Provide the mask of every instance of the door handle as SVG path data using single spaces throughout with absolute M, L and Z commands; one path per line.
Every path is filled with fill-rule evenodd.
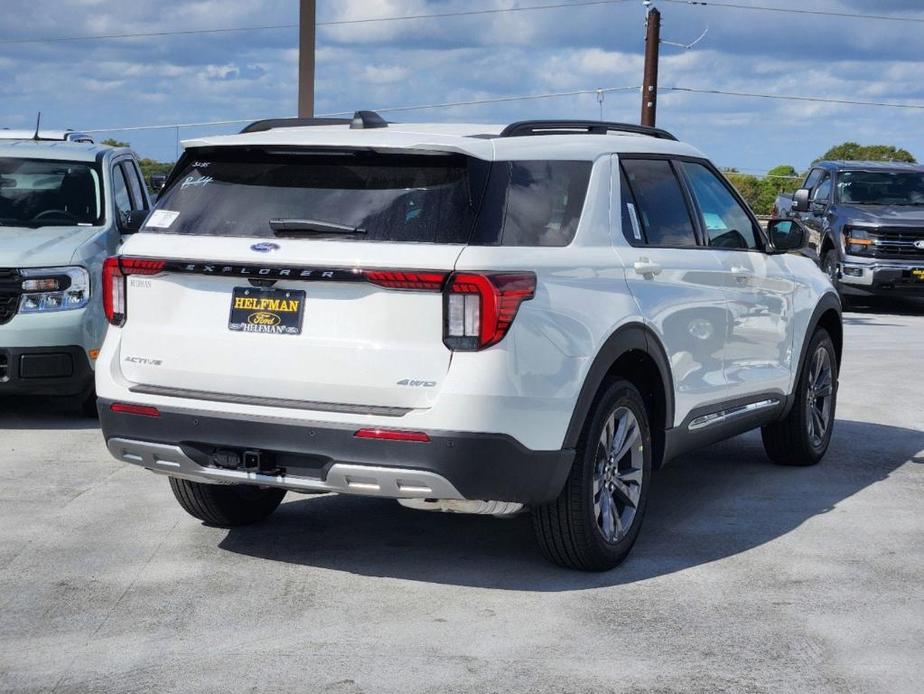
M 662 269 L 661 265 L 645 257 L 641 257 L 632 265 L 635 273 L 643 276 L 648 280 L 661 273 Z

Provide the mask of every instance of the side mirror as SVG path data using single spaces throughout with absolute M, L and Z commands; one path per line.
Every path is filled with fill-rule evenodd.
M 806 247 L 808 240 L 808 235 L 803 225 L 798 220 L 778 218 L 769 220 L 767 230 L 773 244 L 775 252 L 782 252 L 799 251 Z
M 160 193 L 165 187 L 167 176 L 162 174 L 154 174 L 149 177 L 149 187 L 152 193 L 156 195 Z
M 124 234 L 130 234 L 135 233 L 140 230 L 150 211 L 148 210 L 133 210 L 128 212 L 122 213 L 120 223 L 120 231 Z
M 797 212 L 805 212 L 809 210 L 810 200 L 810 190 L 806 188 L 801 188 L 794 193 L 792 199 L 792 211 Z

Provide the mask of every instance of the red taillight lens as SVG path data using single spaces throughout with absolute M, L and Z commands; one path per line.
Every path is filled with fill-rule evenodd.
M 164 260 L 159 260 L 116 256 L 108 258 L 104 263 L 102 276 L 103 282 L 103 302 L 105 314 L 111 325 L 120 326 L 124 325 L 127 315 L 126 288 L 126 277 L 130 275 L 153 275 L 163 271 L 166 264 Z
M 446 277 L 446 273 L 420 271 L 386 271 L 368 270 L 363 273 L 366 280 L 371 283 L 382 287 L 398 289 L 411 289 L 437 291 L 441 290 Z
M 371 428 L 364 428 L 355 432 L 354 437 L 365 439 L 373 439 L 395 441 L 401 441 L 425 443 L 431 442 L 429 436 L 423 432 L 399 430 Z
M 105 315 L 110 324 L 120 326 L 124 323 L 125 311 L 125 287 L 124 278 L 119 267 L 119 259 L 115 257 L 109 257 L 104 262 L 102 275 L 103 285 L 103 302 Z
M 160 413 L 158 409 L 154 407 L 122 403 L 113 403 L 110 407 L 110 411 L 117 413 L 128 414 L 151 417 L 160 417 Z
M 505 337 L 516 315 L 521 303 L 534 297 L 536 285 L 536 275 L 530 272 L 511 273 L 457 273 L 450 276 L 444 302 L 444 342 L 450 349 L 472 351 L 483 349 L 499 342 Z

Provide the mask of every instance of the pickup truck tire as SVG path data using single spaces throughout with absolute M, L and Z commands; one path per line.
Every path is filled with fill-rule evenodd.
M 97 419 L 99 415 L 97 407 L 97 396 L 94 388 L 94 390 L 81 398 L 78 403 L 81 414 L 88 418 Z
M 644 515 L 651 478 L 651 434 L 645 405 L 637 389 L 628 381 L 618 380 L 606 386 L 589 415 L 577 445 L 577 455 L 564 488 L 557 499 L 551 503 L 533 508 L 532 518 L 539 547 L 546 558 L 562 567 L 590 571 L 602 571 L 614 568 L 626 557 L 638 536 Z
M 837 391 L 837 360 L 833 343 L 826 330 L 819 328 L 812 337 L 794 395 L 795 400 L 785 419 L 762 427 L 762 439 L 766 454 L 776 464 L 790 466 L 809 466 L 818 463 L 826 452 L 833 430 Z
M 233 527 L 256 523 L 268 517 L 280 504 L 286 493 L 284 489 L 264 488 L 248 485 L 228 485 L 206 484 L 170 477 L 169 482 L 175 498 L 187 513 L 209 525 L 220 527 Z
M 834 287 L 838 290 L 842 303 L 842 307 L 846 308 L 848 300 L 841 290 L 839 280 L 837 276 L 838 260 L 837 250 L 829 248 L 822 258 L 821 268 L 830 279 Z

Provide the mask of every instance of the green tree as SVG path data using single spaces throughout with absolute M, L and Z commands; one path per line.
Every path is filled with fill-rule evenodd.
M 168 162 L 161 162 L 148 158 L 139 160 L 139 164 L 142 175 L 146 182 L 149 182 L 151 175 L 165 175 L 169 174 L 175 164 Z
M 892 161 L 912 163 L 916 163 L 915 157 L 907 150 L 888 145 L 861 145 L 855 142 L 845 142 L 830 149 L 815 161 L 827 160 L 868 161 Z
M 799 174 L 794 167 L 787 165 L 778 165 L 768 171 L 768 177 L 783 177 L 798 178 Z
M 117 139 L 109 138 L 102 141 L 101 144 L 110 146 L 115 147 L 130 147 L 129 143 L 116 140 Z
M 723 172 L 755 214 L 764 215 L 770 214 L 776 198 L 782 191 L 794 189 L 798 184 L 799 174 L 791 165 L 779 165 L 770 170 L 767 175 L 762 177 L 742 173 L 734 169 L 725 169 Z

